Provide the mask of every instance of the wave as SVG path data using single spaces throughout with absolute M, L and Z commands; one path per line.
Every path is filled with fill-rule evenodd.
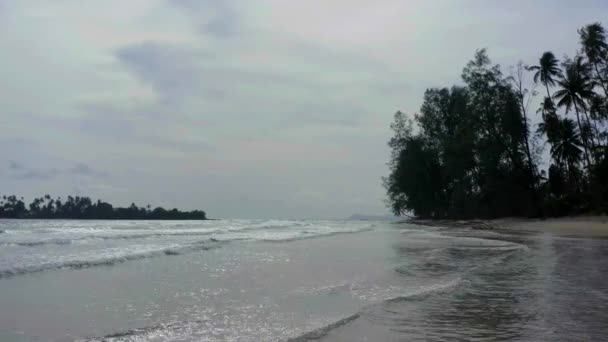
M 206 323 L 204 320 L 192 320 L 194 321 L 180 322 L 173 322 L 128 330 L 107 335 L 102 337 L 87 338 L 77 341 L 84 342 L 113 341 L 139 340 L 147 340 L 147 335 L 155 335 L 155 332 L 160 330 L 167 331 L 181 331 L 185 330 L 184 327 L 189 326 Z M 301 342 L 320 339 L 332 330 L 344 325 L 359 318 L 361 314 L 355 314 L 340 320 L 320 329 L 312 331 L 298 337 L 286 340 L 286 342 Z
M 71 244 L 73 240 L 74 239 L 48 239 L 50 240 L 32 241 L 10 242 L 6 242 L 0 243 L 0 246 L 17 246 L 32 247 L 44 245 L 48 244 L 63 245 Z
M 148 334 L 157 330 L 166 329 L 179 328 L 178 323 L 172 322 L 174 323 L 168 323 L 156 325 L 148 327 L 141 328 L 137 328 L 111 334 L 101 337 L 97 337 L 75 340 L 81 342 L 87 342 L 110 341 L 115 341 L 117 338 L 120 342 L 131 337 L 142 336 Z M 197 323 L 198 321 L 192 322 Z
M 446 249 L 457 251 L 455 250 L 462 251 L 480 251 L 480 252 L 484 251 L 495 252 L 499 253 L 500 252 L 504 252 L 520 250 L 528 250 L 529 248 L 522 244 L 523 245 L 515 244 L 510 245 L 497 245 L 475 246 L 451 246 Z
M 434 284 L 429 286 L 423 287 L 409 293 L 394 297 L 383 302 L 384 303 L 390 303 L 420 299 L 420 298 L 454 289 L 456 287 L 460 286 L 463 282 L 462 278 L 455 278 L 455 279 L 442 283 Z
M 347 231 L 334 231 L 326 233 L 320 233 L 316 234 L 311 232 L 311 235 L 301 235 L 292 237 L 282 238 L 277 238 L 275 239 L 269 238 L 262 239 L 259 241 L 276 243 L 283 242 L 288 242 L 300 240 L 319 238 L 345 234 L 354 234 L 372 230 L 375 228 L 370 227 L 362 229 Z
M 330 324 L 296 337 L 287 340 L 286 342 L 304 342 L 322 339 L 335 329 L 342 327 L 360 318 L 370 315 L 372 308 L 398 302 L 411 300 L 420 299 L 435 293 L 440 293 L 454 288 L 462 283 L 462 278 L 457 278 L 450 281 L 429 286 L 419 289 L 410 293 L 394 297 L 366 307 L 354 314 Z
M 280 230 L 300 228 L 305 227 L 309 227 L 315 225 L 311 222 L 284 221 L 280 220 L 270 220 L 265 222 L 234 228 L 230 228 L 226 230 L 229 232 L 234 232 L 257 231 Z
M 190 236 L 207 236 L 213 234 L 219 234 L 224 232 L 218 229 L 217 230 L 200 232 L 165 232 L 157 233 L 124 235 L 92 235 L 69 239 L 55 238 L 43 240 L 25 241 L 20 241 L 0 242 L 0 246 L 13 246 L 34 247 L 44 245 L 65 245 L 77 242 L 83 242 L 97 240 L 121 240 L 142 239 L 154 237 L 160 237 L 181 236 L 185 237 Z
M 55 245 L 65 245 L 77 242 L 82 242 L 98 240 L 122 240 L 141 239 L 157 237 L 186 237 L 207 236 L 215 234 L 226 234 L 230 232 L 236 233 L 251 230 L 268 230 L 268 228 L 247 228 L 240 230 L 225 230 L 219 229 L 201 232 L 169 232 L 142 234 L 126 235 L 92 235 L 68 239 L 56 238 L 43 240 L 27 241 L 22 241 L 0 242 L 0 246 L 14 246 L 33 247 L 50 244 Z M 342 234 L 351 234 L 360 232 L 373 230 L 373 228 L 370 227 L 362 229 L 349 231 L 334 231 L 326 232 L 302 231 L 298 232 L 307 235 L 302 235 L 284 238 L 268 238 L 258 239 L 253 235 L 250 240 L 258 240 L 268 242 L 286 242 L 304 239 L 308 239 L 320 237 L 325 237 Z M 246 240 L 246 238 L 239 238 L 235 237 L 226 239 L 225 241 L 242 240 Z M 218 240 L 213 238 L 211 240 Z
M 361 315 L 358 313 L 352 315 L 330 324 L 324 327 L 317 329 L 294 338 L 289 339 L 285 342 L 304 342 L 314 340 L 319 340 L 324 337 L 332 331 L 347 324 L 360 318 Z
M 369 315 L 370 308 L 384 305 L 385 304 L 403 300 L 412 299 L 423 295 L 427 295 L 444 291 L 459 285 L 461 282 L 460 278 L 450 281 L 430 286 L 420 289 L 411 293 L 392 298 L 366 307 L 353 314 L 329 324 L 295 337 L 288 338 L 283 341 L 290 342 L 303 342 L 319 340 L 326 336 L 333 331 L 349 324 L 363 317 Z M 181 337 L 180 340 L 190 340 L 193 336 L 187 336 L 188 332 L 185 328 L 208 323 L 208 321 L 202 320 L 194 320 L 188 321 L 170 322 L 118 332 L 100 337 L 91 337 L 78 340 L 82 342 L 113 341 L 124 341 L 131 340 L 135 341 L 146 340 L 151 336 L 159 336 L 168 337 L 165 333 L 159 334 L 159 331 L 165 332 L 169 331 L 174 332 L 179 332 Z M 200 336 L 202 340 L 206 340 Z
M 9 269 L 0 269 L 0 279 L 20 275 L 40 272 L 48 270 L 67 269 L 80 269 L 98 266 L 111 266 L 129 261 L 148 258 L 165 255 L 170 256 L 180 255 L 186 253 L 200 251 L 205 251 L 221 247 L 223 242 L 213 239 L 209 239 L 182 246 L 176 246 L 130 254 L 125 254 L 106 257 L 96 259 L 80 260 L 72 260 L 46 263 L 42 264 L 23 267 L 17 267 Z

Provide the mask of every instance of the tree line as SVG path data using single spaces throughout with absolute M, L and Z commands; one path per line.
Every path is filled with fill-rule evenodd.
M 89 197 L 69 196 L 64 202 L 59 196 L 55 199 L 48 194 L 39 198 L 35 198 L 27 207 L 22 197 L 20 198 L 14 195 L 0 197 L 0 218 L 33 219 L 104 219 L 157 220 L 206 220 L 206 213 L 200 210 L 188 211 L 181 211 L 174 209 L 169 210 L 159 207 L 152 209 L 150 205 L 143 207 L 138 207 L 133 203 L 128 207 L 115 207 L 111 204 L 100 200 L 93 202 Z
M 445 88 L 432 88 L 425 92 L 420 113 L 411 118 L 401 112 L 396 113 L 391 127 L 395 134 L 388 143 L 391 151 L 389 176 L 384 179 L 389 206 L 396 215 L 412 213 L 417 217 L 432 218 L 489 218 L 509 216 L 541 217 L 608 211 L 608 45 L 604 28 L 598 22 L 579 29 L 580 51 L 573 57 L 564 57 L 560 60 L 550 51 L 544 52 L 535 65 L 527 66 L 522 62 L 511 68 L 509 75 L 505 75 L 500 66 L 492 64 L 485 50 L 479 50 L 462 71 L 463 84 Z M 549 149 L 550 160 L 543 162 L 542 149 Z M 531 122 L 535 115 L 539 123 L 533 128 Z M 536 108 L 538 95 L 543 97 Z

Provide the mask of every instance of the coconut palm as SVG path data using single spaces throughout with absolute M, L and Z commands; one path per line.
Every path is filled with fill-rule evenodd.
M 547 142 L 552 145 L 556 144 L 560 137 L 560 132 L 561 128 L 560 119 L 555 112 L 550 112 L 543 116 L 543 122 L 539 123 L 537 130 L 537 134 L 542 135 L 547 135 Z
M 549 87 L 554 87 L 557 79 L 562 76 L 562 72 L 559 66 L 559 61 L 555 57 L 553 53 L 548 51 L 543 54 L 539 60 L 539 65 L 527 67 L 531 71 L 536 71 L 533 77 L 535 83 L 542 83 L 546 88 L 548 97 L 551 97 Z
M 583 50 L 589 61 L 593 66 L 595 70 L 598 83 L 603 89 L 606 95 L 608 95 L 608 90 L 606 86 L 605 69 L 602 73 L 600 69 L 602 65 L 601 64 L 606 62 L 608 51 L 608 44 L 606 41 L 605 31 L 601 24 L 597 23 L 593 23 L 584 27 L 578 31 L 580 36 L 580 39 Z
M 574 177 L 576 170 L 576 166 L 581 160 L 582 151 L 580 147 L 584 147 L 580 134 L 577 130 L 576 126 L 573 120 L 567 118 L 559 120 L 559 129 L 558 133 L 559 135 L 552 146 L 550 152 L 553 159 L 557 161 L 561 165 L 565 165 L 567 168 L 570 176 Z
M 589 105 L 589 110 L 590 116 L 593 120 L 600 121 L 608 119 L 608 102 L 606 98 L 596 94 L 588 101 Z
M 556 112 L 554 103 L 550 97 L 544 97 L 542 104 L 541 102 L 541 106 L 537 111 L 537 113 L 541 113 L 541 116 L 545 116 L 549 114 L 550 113 L 554 113 Z
M 589 74 L 589 66 L 585 64 L 580 56 L 573 61 L 568 61 L 564 64 L 566 72 L 557 82 L 560 89 L 556 91 L 553 97 L 558 101 L 556 106 L 565 108 L 567 114 L 573 107 L 576 114 L 579 132 L 583 130 L 583 126 L 580 117 L 580 112 L 587 109 L 586 100 L 590 98 L 594 95 L 593 89 L 594 85 Z M 587 166 L 591 166 L 588 150 L 589 148 L 587 139 L 583 139 L 583 144 Z
M 606 43 L 606 37 L 604 29 L 600 23 L 594 23 L 586 26 L 582 28 L 578 31 L 580 36 L 580 41 L 584 51 L 588 58 L 591 63 L 601 62 L 599 61 L 605 57 L 606 52 L 608 49 L 608 43 Z

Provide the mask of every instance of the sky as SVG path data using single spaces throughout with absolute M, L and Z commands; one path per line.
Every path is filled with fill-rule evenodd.
M 48 193 L 55 196 L 84 195 L 122 205 L 135 204 L 204 210 L 214 218 L 343 218 L 355 213 L 387 214 L 381 178 L 387 175 L 389 126 L 397 109 L 412 115 L 419 109 L 425 88 L 458 84 L 462 68 L 478 48 L 487 48 L 492 60 L 506 69 L 520 60 L 533 65 L 546 49 L 560 56 L 575 54 L 578 48 L 577 28 L 608 16 L 608 2 L 597 0 L 567 1 L 563 0 L 511 1 L 477 0 L 315 0 L 301 1 L 279 0 L 115 0 L 93 1 L 69 0 L 0 0 L 0 192 L 30 198 Z

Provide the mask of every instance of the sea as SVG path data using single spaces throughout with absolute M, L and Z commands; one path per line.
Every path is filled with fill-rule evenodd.
M 0 341 L 440 341 L 608 341 L 608 240 L 523 231 L 419 226 L 404 223 L 344 220 L 238 220 L 170 221 L 0 220 Z

